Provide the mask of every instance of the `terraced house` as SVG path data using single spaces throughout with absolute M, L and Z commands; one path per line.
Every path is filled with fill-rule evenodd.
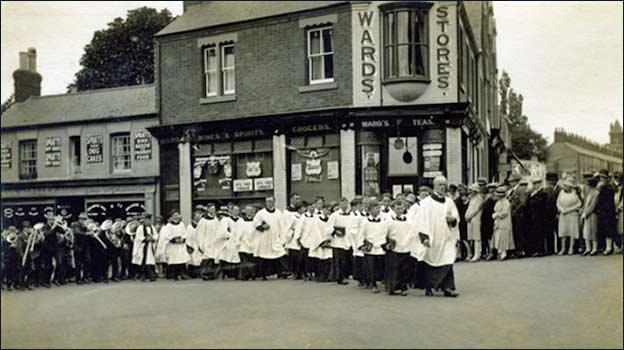
M 194 205 L 207 202 L 260 202 L 266 195 L 275 195 L 278 207 L 285 207 L 288 192 L 298 192 L 305 198 L 321 195 L 330 200 L 362 194 L 413 190 L 419 185 L 430 184 L 436 175 L 445 174 L 451 182 L 471 182 L 480 176 L 497 176 L 500 163 L 506 163 L 505 123 L 500 120 L 497 111 L 496 31 L 491 2 L 429 1 L 329 1 L 247 2 L 185 1 L 182 15 L 156 35 L 157 104 L 160 111 L 160 126 L 147 129 L 160 140 L 162 156 L 162 205 L 163 209 L 180 208 L 186 221 Z

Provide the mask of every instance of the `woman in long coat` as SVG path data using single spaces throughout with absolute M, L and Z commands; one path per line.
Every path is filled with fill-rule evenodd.
M 558 234 L 561 239 L 562 237 L 561 248 L 557 255 L 561 255 L 565 254 L 565 248 L 569 241 L 568 255 L 572 255 L 574 252 L 574 241 L 579 238 L 579 211 L 582 207 L 582 201 L 575 188 L 575 185 L 571 177 L 565 179 L 563 186 L 563 190 L 559 192 L 557 200 L 557 208 L 559 213 Z
M 596 255 L 598 252 L 597 229 L 597 217 L 595 211 L 595 209 L 598 197 L 598 190 L 596 189 L 598 181 L 594 177 L 587 180 L 588 187 L 586 189 L 585 198 L 585 202 L 582 214 L 583 226 L 583 235 L 585 242 L 585 250 L 583 254 L 584 256 L 591 255 Z
M 465 219 L 467 222 L 467 239 L 474 242 L 474 254 L 469 261 L 472 262 L 478 261 L 481 257 L 481 219 L 484 200 L 480 192 L 479 184 L 475 183 L 468 188 L 469 196 L 469 203 L 465 215 Z
M 500 186 L 496 189 L 495 196 L 497 200 L 494 207 L 494 212 L 492 216 L 494 220 L 493 248 L 497 250 L 499 260 L 505 260 L 507 256 L 507 252 L 515 249 L 513 234 L 513 229 L 511 213 L 511 205 L 509 201 L 506 197 L 506 189 L 504 186 Z

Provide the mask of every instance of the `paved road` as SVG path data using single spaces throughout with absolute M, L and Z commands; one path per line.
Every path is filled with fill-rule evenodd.
M 425 297 L 420 290 L 411 291 L 408 297 L 374 294 L 353 284 L 346 286 L 287 280 L 251 281 L 163 281 L 144 283 L 132 281 L 105 285 L 70 286 L 26 292 L 2 292 L 1 348 L 40 348 L 233 348 L 238 347 L 279 348 L 380 348 L 384 347 L 405 348 L 621 348 L 623 340 L 622 256 L 598 257 L 564 256 L 497 262 L 462 263 L 456 265 L 456 283 L 461 294 L 459 298 Z

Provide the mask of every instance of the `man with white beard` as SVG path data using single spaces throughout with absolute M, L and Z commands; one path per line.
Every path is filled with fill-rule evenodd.
M 445 296 L 455 297 L 459 295 L 455 290 L 453 267 L 456 256 L 456 245 L 459 239 L 459 214 L 454 201 L 446 196 L 447 180 L 444 176 L 439 176 L 434 179 L 434 189 L 430 196 L 422 200 L 416 216 L 415 226 L 418 237 L 414 247 L 417 259 L 422 262 L 423 272 L 422 277 L 427 296 L 433 295 L 432 289 L 443 290 Z
M 258 258 L 259 269 L 259 273 L 263 280 L 268 276 L 277 272 L 280 279 L 287 275 L 287 262 L 286 251 L 284 247 L 284 237 L 282 221 L 282 213 L 274 207 L 275 200 L 273 196 L 265 198 L 265 207 L 256 213 L 254 219 L 254 223 L 257 233 L 257 238 L 254 256 Z

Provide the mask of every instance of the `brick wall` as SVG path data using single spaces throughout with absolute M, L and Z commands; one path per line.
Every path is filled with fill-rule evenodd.
M 214 30 L 206 30 L 160 38 L 159 57 L 161 123 L 172 124 L 200 121 L 225 119 L 244 116 L 278 113 L 347 105 L 352 105 L 352 88 L 351 17 L 349 7 L 344 7 L 308 12 L 303 15 L 292 15 L 288 17 L 257 21 L 251 24 L 234 25 Z M 236 101 L 207 104 L 200 104 L 203 92 L 203 73 L 201 49 L 197 45 L 197 38 L 236 32 L 238 37 L 235 44 L 236 60 Z M 299 18 L 321 16 L 332 13 L 338 13 L 338 21 L 334 25 L 334 74 L 338 89 L 301 93 L 297 88 L 306 85 L 306 31 L 299 27 Z

